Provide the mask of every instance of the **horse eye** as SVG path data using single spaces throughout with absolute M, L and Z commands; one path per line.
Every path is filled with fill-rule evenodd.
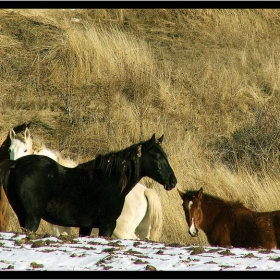
M 158 160 L 160 157 L 161 156 L 157 153 L 151 152 L 150 154 L 154 159 Z
M 25 149 L 24 152 L 27 152 L 27 149 Z
M 11 153 L 11 151 L 12 150 L 8 149 L 8 152 Z

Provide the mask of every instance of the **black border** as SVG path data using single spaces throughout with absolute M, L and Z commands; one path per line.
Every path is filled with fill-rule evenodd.
M 189 279 L 258 279 L 279 279 L 279 274 L 275 271 L 248 271 L 250 270 L 242 271 L 208 271 L 196 270 L 160 271 L 93 271 L 95 270 L 89 271 L 14 271 L 11 270 L 7 271 L 1 271 L 0 275 L 2 279 L 8 278 L 17 279 L 98 279 L 96 278 L 105 279 Z M 280 271 L 280 264 L 279 269 Z
M 21 8 L 43 9 L 45 8 L 78 9 L 101 8 L 99 9 L 116 8 L 142 9 L 153 8 L 158 9 L 167 8 L 165 9 L 174 8 L 202 8 L 213 9 L 211 8 L 220 9 L 235 9 L 244 8 L 248 9 L 263 8 L 280 8 L 280 1 L 175 1 L 159 1 L 161 0 L 153 1 L 132 1 L 134 0 L 126 1 L 76 1 L 72 0 L 66 1 L 33 1 L 0 1 L 0 8 L 14 9 Z
M 278 272 L 265 270 L 259 271 L 200 271 L 194 271 L 190 270 L 180 271 L 158 271 L 154 272 L 142 271 L 57 271 L 20 271 L 10 270 L 8 271 L 1 271 L 0 275 L 2 279 L 8 278 L 21 279 L 94 279 L 100 278 L 103 279 L 161 279 L 240 279 L 279 279 Z M 235 8 L 233 9 L 242 8 L 252 9 L 261 8 L 276 8 L 280 9 L 280 2 L 276 1 L 132 1 L 73 1 L 70 0 L 66 1 L 0 1 L 0 8 L 13 9 L 28 8 L 37 9 L 52 8 L 79 9 L 100 8 L 101 9 L 114 8 L 145 9 L 150 8 L 160 9 L 165 8 L 215 8 L 222 9 Z M 280 263 L 279 268 L 280 271 Z

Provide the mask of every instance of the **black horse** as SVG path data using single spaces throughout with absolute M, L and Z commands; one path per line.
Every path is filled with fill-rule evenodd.
M 134 186 L 145 176 L 152 178 L 160 184 L 167 190 L 173 189 L 178 181 L 161 146 L 163 135 L 156 141 L 154 133 L 151 139 L 133 145 L 120 151 L 98 156 L 93 160 L 81 164 L 74 168 L 69 168 L 62 166 L 47 156 L 31 155 L 25 156 L 15 160 L 5 160 L 0 165 L 0 179 L 10 203 L 18 218 L 20 226 L 25 230 L 36 232 L 39 226 L 41 218 L 50 223 L 68 227 L 79 227 L 79 236 L 89 236 L 93 228 L 99 228 L 99 236 L 111 236 L 116 225 L 116 221 L 121 213 L 124 203 L 125 197 Z

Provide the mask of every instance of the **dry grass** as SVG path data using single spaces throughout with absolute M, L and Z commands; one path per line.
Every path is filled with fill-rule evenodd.
M 10 128 L 25 121 L 32 121 L 31 130 L 34 137 L 43 141 L 49 148 L 59 150 L 62 154 L 79 162 L 94 158 L 96 154 L 121 149 L 139 141 L 147 139 L 155 132 L 158 136 L 165 135 L 163 144 L 178 179 L 178 189 L 197 189 L 202 185 L 206 192 L 231 200 L 241 199 L 249 208 L 260 211 L 279 209 L 279 153 L 278 136 L 280 80 L 279 37 L 280 11 L 271 9 L 253 10 L 177 9 L 71 10 L 35 10 L 0 10 L 1 21 L 0 50 L 1 57 L 0 106 L 0 136 L 4 140 Z M 179 196 L 176 189 L 167 192 L 157 183 L 145 178 L 144 183 L 148 186 L 156 189 L 161 196 L 164 207 L 164 226 L 162 240 L 166 242 L 208 244 L 203 235 L 193 240 L 188 235 Z M 231 169 L 221 156 L 225 149 L 225 141 L 234 153 L 240 145 L 246 146 L 246 159 L 234 161 L 236 169 Z M 260 163 L 250 159 L 250 148 L 262 155 Z M 257 121 L 259 116 L 269 111 L 270 115 L 259 127 Z M 39 231 L 49 231 L 49 227 L 42 222 Z M 238 141 L 233 137 L 241 132 L 243 138 Z M 273 129 L 264 129 L 268 122 Z M 249 127 L 250 133 L 245 133 L 244 127 Z M 10 229 L 17 228 L 16 222 Z

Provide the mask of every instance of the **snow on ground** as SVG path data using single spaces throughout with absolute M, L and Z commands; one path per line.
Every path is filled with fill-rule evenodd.
M 14 274 L 10 271 L 66 271 L 70 272 L 81 271 L 91 271 L 90 278 L 97 278 L 92 272 L 103 271 L 161 271 L 160 278 L 190 278 L 196 275 L 201 277 L 201 274 L 175 273 L 175 271 L 204 272 L 202 278 L 211 278 L 211 273 L 205 273 L 205 271 L 243 271 L 248 272 L 255 271 L 254 278 L 259 278 L 263 275 L 262 271 L 271 271 L 280 270 L 280 250 L 248 250 L 240 248 L 205 247 L 195 246 L 180 246 L 177 244 L 167 244 L 154 242 L 94 237 L 76 237 L 66 236 L 58 238 L 51 236 L 31 234 L 6 232 L 0 232 L 0 271 L 9 271 L 9 278 Z M 115 275 L 119 278 L 127 278 L 124 274 L 120 275 L 107 273 L 106 277 L 111 278 Z M 234 273 L 222 273 L 222 278 L 234 278 Z M 264 275 L 266 279 L 273 278 L 271 273 Z M 76 278 L 75 274 L 68 274 L 66 278 Z M 78 278 L 89 278 L 81 274 Z M 215 278 L 220 278 L 219 275 L 215 274 Z M 141 278 L 141 273 L 136 276 Z M 25 276 L 21 272 L 20 277 Z M 136 278 L 130 275 L 128 278 Z

